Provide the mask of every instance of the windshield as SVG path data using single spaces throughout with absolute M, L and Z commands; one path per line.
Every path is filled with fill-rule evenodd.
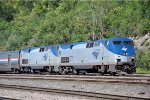
M 133 45 L 133 42 L 131 41 L 124 41 L 123 43 L 126 45 Z
M 113 41 L 113 44 L 118 45 L 122 44 L 127 45 L 133 45 L 133 41 L 122 41 L 124 42 L 120 41 Z
M 117 44 L 117 45 L 122 43 L 120 42 L 122 41 L 113 41 L 113 44 Z

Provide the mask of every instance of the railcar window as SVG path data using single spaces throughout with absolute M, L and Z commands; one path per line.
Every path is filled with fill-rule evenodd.
M 61 57 L 61 63 L 69 63 L 69 57 Z
M 113 41 L 113 44 L 118 44 L 116 45 L 123 43 L 120 41 Z
M 126 45 L 133 45 L 133 42 L 131 41 L 124 41 L 123 43 Z
M 86 46 L 86 48 L 92 48 L 94 45 L 94 43 L 88 43 Z

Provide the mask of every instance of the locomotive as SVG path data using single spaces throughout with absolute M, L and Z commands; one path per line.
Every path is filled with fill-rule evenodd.
M 120 72 L 133 73 L 134 73 L 136 69 L 135 66 L 135 50 L 134 45 L 132 40 L 128 38 L 119 37 L 115 37 L 115 38 L 104 39 L 92 41 L 84 42 L 78 42 L 67 44 L 51 45 L 47 46 L 33 47 L 23 49 L 18 51 L 4 52 L 0 52 L 0 71 L 29 72 L 33 72 L 37 71 L 41 72 L 45 71 L 50 73 L 69 74 L 90 73 L 95 72 L 93 73 L 108 74 L 114 75 Z

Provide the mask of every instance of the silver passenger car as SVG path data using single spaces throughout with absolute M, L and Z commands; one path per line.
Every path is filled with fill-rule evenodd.
M 5 52 L 0 52 L 0 72 L 6 72 L 11 71 L 18 72 L 19 70 L 19 51 L 9 51 Z

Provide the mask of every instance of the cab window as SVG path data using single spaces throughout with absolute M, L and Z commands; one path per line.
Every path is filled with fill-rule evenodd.
M 44 49 L 46 48 L 40 48 L 40 51 L 38 52 L 44 52 Z
M 126 45 L 133 45 L 133 42 L 131 41 L 124 41 L 123 43 Z
M 48 51 L 48 48 L 40 48 L 39 52 L 41 52 Z
M 29 48 L 28 53 L 30 53 L 31 49 L 30 50 Z
M 113 45 L 114 44 L 118 45 L 122 43 L 121 41 L 113 41 Z
M 87 43 L 86 48 L 92 48 L 94 45 L 94 43 Z

